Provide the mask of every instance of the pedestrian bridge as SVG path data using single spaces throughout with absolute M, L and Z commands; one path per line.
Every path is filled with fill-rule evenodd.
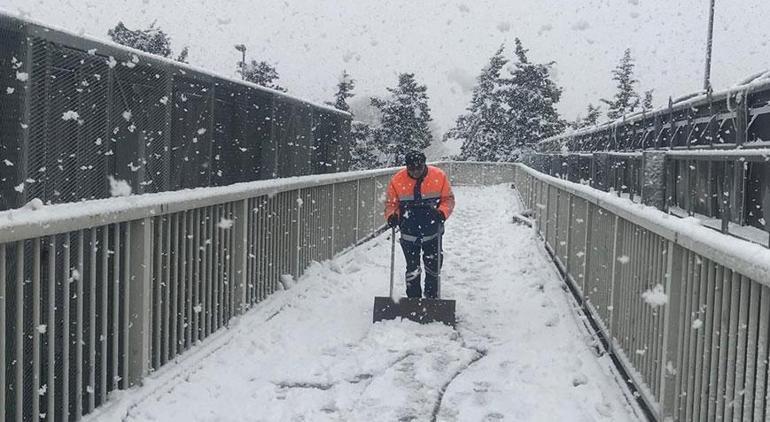
M 0 212 L 0 405 L 2 420 L 157 420 L 686 420 L 765 420 L 768 414 L 768 352 L 770 328 L 770 249 L 592 188 L 539 173 L 521 164 L 439 162 L 456 187 L 457 211 L 447 224 L 443 295 L 458 300 L 457 330 L 437 324 L 422 326 L 406 321 L 370 322 L 373 296 L 387 291 L 389 241 L 381 226 L 383 191 L 394 169 L 309 176 Z

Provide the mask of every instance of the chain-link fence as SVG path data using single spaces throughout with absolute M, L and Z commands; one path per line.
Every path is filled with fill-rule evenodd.
M 348 141 L 350 115 L 322 105 L 316 105 L 255 85 L 214 75 L 192 67 L 123 47 L 65 33 L 0 14 L 0 106 L 3 111 L 0 122 L 0 210 L 16 208 L 37 197 L 47 204 L 110 197 L 110 176 L 127 181 L 135 194 L 228 184 L 271 178 L 344 171 L 348 169 Z

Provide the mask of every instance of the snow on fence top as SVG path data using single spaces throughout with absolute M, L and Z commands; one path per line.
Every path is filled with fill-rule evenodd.
M 519 169 L 538 179 L 564 190 L 637 225 L 719 264 L 731 269 L 764 285 L 770 286 L 770 250 L 760 245 L 724 234 L 703 226 L 694 218 L 681 218 L 667 214 L 653 207 L 638 204 L 610 193 L 597 190 L 588 186 L 568 181 L 538 172 L 522 164 L 518 164 Z
M 305 188 L 371 178 L 393 174 L 397 168 L 382 169 L 293 177 L 240 183 L 219 187 L 206 187 L 131 196 L 126 196 L 44 206 L 28 207 L 0 212 L 0 243 L 5 243 L 99 226 L 167 214 L 229 202 Z

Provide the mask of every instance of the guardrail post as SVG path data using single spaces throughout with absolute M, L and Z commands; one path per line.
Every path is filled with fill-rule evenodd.
M 235 273 L 234 275 L 235 287 L 235 294 L 233 306 L 235 311 L 240 314 L 244 312 L 248 306 L 247 293 L 247 287 L 249 282 L 248 277 L 248 218 L 249 214 L 248 209 L 248 198 L 235 203 L 234 209 L 234 222 L 233 233 L 235 241 L 235 247 L 233 256 Z
M 660 401 L 662 413 L 660 420 L 673 420 L 677 407 L 677 374 L 679 370 L 677 363 L 680 347 L 680 319 L 683 276 L 683 249 L 670 240 L 667 245 L 666 254 L 665 292 L 669 300 L 664 309 L 664 317 L 662 355 L 660 365 Z
M 642 191 L 641 194 L 643 204 L 655 207 L 665 212 L 665 191 L 666 187 L 665 178 L 665 152 L 659 151 L 644 151 L 642 163 L 643 169 Z
M 150 328 L 151 322 L 152 270 L 153 236 L 153 218 L 144 218 L 129 222 L 128 238 L 126 240 L 129 256 L 129 284 L 127 290 L 129 300 L 128 363 L 128 387 L 140 384 L 143 378 L 149 373 L 150 363 L 151 332 Z

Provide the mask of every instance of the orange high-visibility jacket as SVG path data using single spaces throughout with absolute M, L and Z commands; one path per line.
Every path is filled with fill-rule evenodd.
M 423 237 L 436 234 L 440 228 L 436 212 L 440 212 L 446 220 L 452 213 L 455 203 L 454 196 L 448 179 L 442 170 L 433 166 L 427 166 L 427 173 L 418 185 L 416 180 L 410 177 L 406 169 L 401 170 L 393 176 L 387 190 L 386 206 L 384 214 L 386 221 L 391 215 L 395 214 L 399 216 L 402 237 Z

